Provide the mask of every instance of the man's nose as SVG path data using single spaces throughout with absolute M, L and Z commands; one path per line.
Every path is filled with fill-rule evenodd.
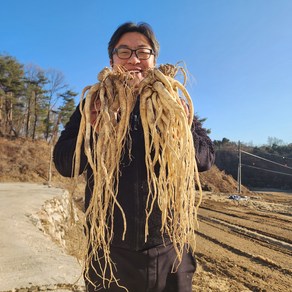
M 128 63 L 133 64 L 141 63 L 140 62 L 140 60 L 136 55 L 134 51 L 131 56 L 128 60 Z

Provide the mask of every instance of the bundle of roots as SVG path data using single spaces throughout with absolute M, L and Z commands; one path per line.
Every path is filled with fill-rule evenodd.
M 149 190 L 146 204 L 145 241 L 148 235 L 148 220 L 156 202 L 161 210 L 161 237 L 167 235 L 173 244 L 177 255 L 176 268 L 181 261 L 184 246 L 190 247 L 195 251 L 195 231 L 197 227 L 197 209 L 201 201 L 201 189 L 195 157 L 194 143 L 191 128 L 194 113 L 192 101 L 184 85 L 175 78 L 178 72 L 185 72 L 182 68 L 167 64 L 150 70 L 137 88 L 133 88 L 133 76 L 128 72 L 106 68 L 98 75 L 98 83 L 83 90 L 80 106 L 81 122 L 76 146 L 75 171 L 76 177 L 79 172 L 81 145 L 84 144 L 84 150 L 93 173 L 94 186 L 90 203 L 85 215 L 86 220 L 87 250 L 85 260 L 85 274 L 88 278 L 88 269 L 93 260 L 99 261 L 102 273 L 98 275 L 103 279 L 103 286 L 109 285 L 113 281 L 118 282 L 115 276 L 115 266 L 111 260 L 109 247 L 114 234 L 114 208 L 119 208 L 123 218 L 124 227 L 123 240 L 126 234 L 127 226 L 125 214 L 118 200 L 118 191 L 120 171 L 120 162 L 124 153 L 124 147 L 131 147 L 130 138 L 130 116 L 139 95 L 140 100 L 140 115 L 144 133 L 145 145 L 145 159 Z M 97 104 L 97 116 L 93 124 L 91 112 Z M 182 99 L 189 106 L 189 116 L 184 109 Z M 104 258 L 100 259 L 99 254 L 101 250 Z M 196 191 L 195 185 L 200 188 Z M 155 171 L 159 167 L 159 173 Z

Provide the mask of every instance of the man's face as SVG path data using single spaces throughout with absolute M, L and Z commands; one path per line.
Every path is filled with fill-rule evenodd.
M 111 64 L 114 70 L 116 65 L 122 66 L 125 70 L 130 71 L 135 74 L 139 83 L 145 76 L 145 72 L 149 69 L 155 67 L 155 56 L 151 53 L 149 57 L 149 52 L 152 52 L 152 50 L 148 40 L 142 33 L 134 32 L 124 33 L 116 45 L 114 49 L 119 49 L 119 53 L 114 52 Z M 123 57 L 127 55 L 127 49 L 135 50 L 139 49 L 139 51 L 133 52 L 128 51 L 133 54 L 128 58 Z M 139 58 L 138 59 L 137 55 L 142 57 Z M 144 59 L 146 55 L 146 59 Z

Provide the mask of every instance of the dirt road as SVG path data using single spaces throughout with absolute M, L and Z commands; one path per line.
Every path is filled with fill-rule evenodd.
M 0 228 L 1 232 L 0 241 L 0 291 L 10 291 L 14 289 L 27 288 L 31 291 L 44 290 L 54 290 L 59 291 L 68 290 L 77 279 L 80 274 L 80 268 L 75 258 L 67 255 L 41 231 L 34 225 L 31 219 L 31 215 L 39 211 L 45 201 L 59 195 L 63 192 L 61 189 L 53 188 L 46 186 L 34 184 L 12 183 L 0 183 Z M 21 291 L 28 291 L 28 289 L 24 289 Z M 79 282 L 80 286 L 83 283 Z

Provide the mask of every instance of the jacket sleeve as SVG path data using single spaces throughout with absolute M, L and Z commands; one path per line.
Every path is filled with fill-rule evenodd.
M 193 123 L 191 129 L 194 141 L 195 148 L 196 154 L 196 160 L 198 168 L 199 171 L 202 172 L 210 169 L 213 164 L 214 164 L 215 158 L 215 153 L 213 144 L 206 131 L 202 126 L 202 124 L 198 121 L 196 117 L 194 117 Z
M 66 124 L 65 128 L 62 132 L 54 148 L 53 155 L 53 160 L 56 168 L 61 175 L 67 177 L 71 177 L 75 174 L 73 173 L 74 165 L 74 158 L 77 139 L 81 118 L 81 114 L 79 108 L 79 104 L 75 110 L 75 111 L 70 118 L 69 122 Z M 87 164 L 87 159 L 84 153 L 84 149 L 81 149 L 80 166 L 80 174 L 83 172 Z

